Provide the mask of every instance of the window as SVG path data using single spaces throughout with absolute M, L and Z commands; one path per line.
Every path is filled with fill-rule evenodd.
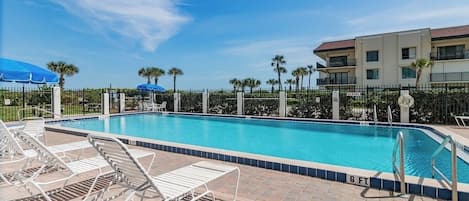
M 463 59 L 464 57 L 464 53 L 465 45 L 457 45 L 453 46 L 450 46 L 438 47 L 438 59 L 442 60 L 457 59 Z
M 401 69 L 402 79 L 412 79 L 416 78 L 416 69 L 411 67 L 402 67 Z
M 333 57 L 330 57 L 329 60 L 329 65 L 332 67 L 336 67 L 347 66 L 347 56 L 337 56 Z
M 411 47 L 409 48 L 402 48 L 401 56 L 402 60 L 411 59 L 415 59 L 416 57 L 416 49 L 415 47 Z
M 374 80 L 379 79 L 379 69 L 369 69 L 366 71 L 367 75 L 367 79 L 370 80 Z
M 350 83 L 348 81 L 348 72 L 341 72 L 337 73 L 332 73 L 330 74 L 331 84 L 346 84 Z
M 369 62 L 374 62 L 378 61 L 378 51 L 367 51 L 366 54 L 366 61 Z

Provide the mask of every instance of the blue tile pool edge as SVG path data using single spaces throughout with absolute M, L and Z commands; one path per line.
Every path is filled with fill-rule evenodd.
M 167 145 L 160 143 L 148 142 L 141 140 L 133 140 L 126 138 L 116 137 L 125 144 L 158 150 L 204 158 L 240 164 L 282 172 L 284 172 L 333 181 L 353 185 L 353 184 L 346 182 L 347 173 L 320 168 L 309 167 L 258 159 L 247 157 L 236 156 L 224 153 L 206 151 L 178 146 Z M 451 191 L 446 188 L 425 185 L 406 182 L 406 193 L 438 199 L 451 200 Z M 374 189 L 391 191 L 396 192 L 400 192 L 400 182 L 398 181 L 386 179 L 378 177 L 368 177 L 369 187 Z M 47 131 L 59 132 L 84 137 L 86 137 L 88 133 L 92 133 L 92 131 L 83 130 L 81 131 L 75 131 L 80 129 L 69 130 L 68 128 L 62 127 L 47 127 Z M 469 200 L 469 192 L 458 191 L 458 196 L 459 200 Z M 97 133 L 114 136 L 116 135 L 110 133 L 94 132 Z M 367 186 L 361 186 L 365 188 Z

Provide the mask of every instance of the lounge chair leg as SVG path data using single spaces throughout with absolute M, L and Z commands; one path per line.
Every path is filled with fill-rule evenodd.
M 41 187 L 37 184 L 30 182 L 30 184 L 32 184 L 36 189 L 40 191 L 40 192 L 43 196 L 46 201 L 52 201 L 48 195 L 46 195 L 48 194 L 41 189 L 43 188 L 39 188 Z
M 95 186 L 97 182 L 97 181 L 101 175 L 101 168 L 100 170 L 99 168 L 98 173 L 92 184 L 89 189 L 84 199 L 82 200 L 85 200 L 89 197 Z
M 133 200 L 134 196 L 136 192 L 137 191 L 132 191 L 134 192 L 131 192 L 129 196 L 124 200 L 126 201 Z

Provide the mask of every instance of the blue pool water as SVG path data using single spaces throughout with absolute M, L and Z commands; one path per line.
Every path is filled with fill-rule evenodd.
M 134 115 L 117 116 L 105 119 L 88 119 L 77 122 L 59 122 L 62 126 L 152 139 L 249 153 L 343 166 L 387 172 L 392 172 L 391 156 L 397 133 L 401 130 L 404 134 L 405 144 L 405 162 L 406 174 L 416 176 L 431 178 L 430 156 L 439 144 L 420 130 L 409 128 L 367 126 L 305 122 L 249 119 L 179 115 L 144 114 Z M 437 166 L 450 178 L 450 152 L 445 150 L 437 157 Z M 459 182 L 469 183 L 469 165 L 459 158 L 458 164 Z

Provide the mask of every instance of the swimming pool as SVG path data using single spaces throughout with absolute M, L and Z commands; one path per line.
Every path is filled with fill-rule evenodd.
M 324 123 L 280 120 L 253 119 L 188 115 L 158 114 L 138 114 L 134 115 L 113 116 L 105 119 L 86 119 L 78 121 L 66 121 L 57 123 L 61 126 L 151 139 L 248 153 L 334 165 L 386 172 L 392 172 L 391 156 L 397 133 L 403 131 L 405 144 L 405 167 L 407 175 L 431 178 L 430 156 L 439 144 L 420 129 L 399 127 L 375 126 L 362 126 L 354 124 Z M 445 150 L 436 158 L 437 165 L 446 175 L 450 175 L 450 152 Z M 469 166 L 465 161 L 458 159 L 458 181 L 464 183 L 469 183 Z

